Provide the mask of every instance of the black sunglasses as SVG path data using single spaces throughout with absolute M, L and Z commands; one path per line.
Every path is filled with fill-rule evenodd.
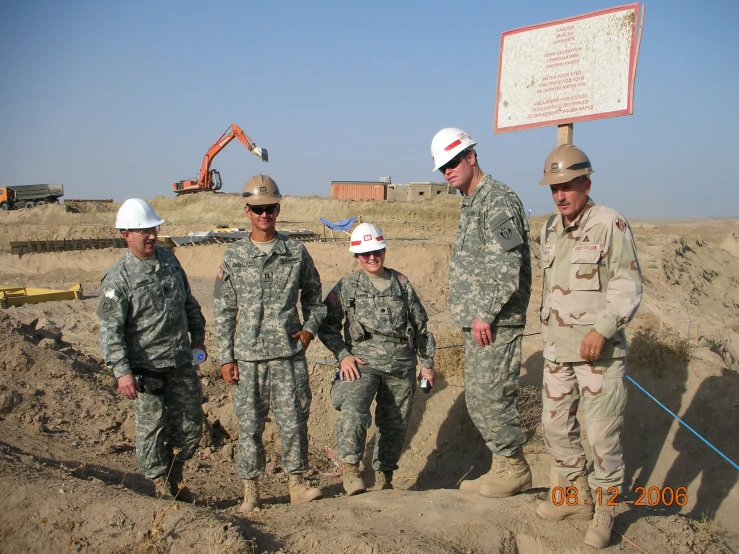
M 377 250 L 359 254 L 357 255 L 366 261 L 370 259 L 371 256 L 373 256 L 377 259 L 378 259 L 385 253 L 385 249 L 379 249 L 381 250 Z
M 446 172 L 446 170 L 451 169 L 455 169 L 469 153 L 469 150 L 465 150 L 457 155 L 448 162 L 439 168 L 439 170 L 442 174 Z
M 272 205 L 260 206 L 253 206 L 247 205 L 250 211 L 257 215 L 262 215 L 263 213 L 272 214 L 279 208 L 279 204 L 270 204 Z

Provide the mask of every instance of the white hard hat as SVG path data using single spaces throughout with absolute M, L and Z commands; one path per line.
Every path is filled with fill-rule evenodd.
M 384 238 L 380 229 L 372 223 L 360 223 L 351 233 L 349 252 L 359 254 L 384 249 L 388 246 Z
M 473 147 L 477 144 L 467 133 L 458 128 L 445 128 L 436 133 L 432 140 L 431 147 L 431 153 L 434 163 L 434 172 L 451 160 L 458 154 L 467 149 Z
M 119 209 L 117 213 L 116 228 L 120 230 L 131 229 L 147 229 L 161 225 L 165 221 L 159 218 L 153 208 L 145 201 L 137 198 L 133 198 L 125 201 Z

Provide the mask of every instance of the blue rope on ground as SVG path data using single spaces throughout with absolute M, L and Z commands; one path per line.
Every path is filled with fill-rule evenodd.
M 723 458 L 736 469 L 739 470 L 739 465 L 725 455 L 680 418 L 634 380 L 634 379 L 627 375 L 626 378 L 636 386 L 652 400 L 655 402 L 681 424 L 690 431 Z

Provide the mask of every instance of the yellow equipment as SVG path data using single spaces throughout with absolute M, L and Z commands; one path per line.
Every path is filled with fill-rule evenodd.
M 16 306 L 26 304 L 32 304 L 50 301 L 82 299 L 83 290 L 79 283 L 66 290 L 47 289 L 24 287 L 13 287 L 0 285 L 0 305 L 4 310 L 10 306 Z

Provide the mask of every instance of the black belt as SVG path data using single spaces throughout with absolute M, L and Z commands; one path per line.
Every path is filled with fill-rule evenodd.
M 386 335 L 379 334 L 365 333 L 365 340 L 369 340 L 373 339 L 379 341 L 389 342 L 397 344 L 408 344 L 408 339 L 404 337 L 404 338 L 395 337 Z

